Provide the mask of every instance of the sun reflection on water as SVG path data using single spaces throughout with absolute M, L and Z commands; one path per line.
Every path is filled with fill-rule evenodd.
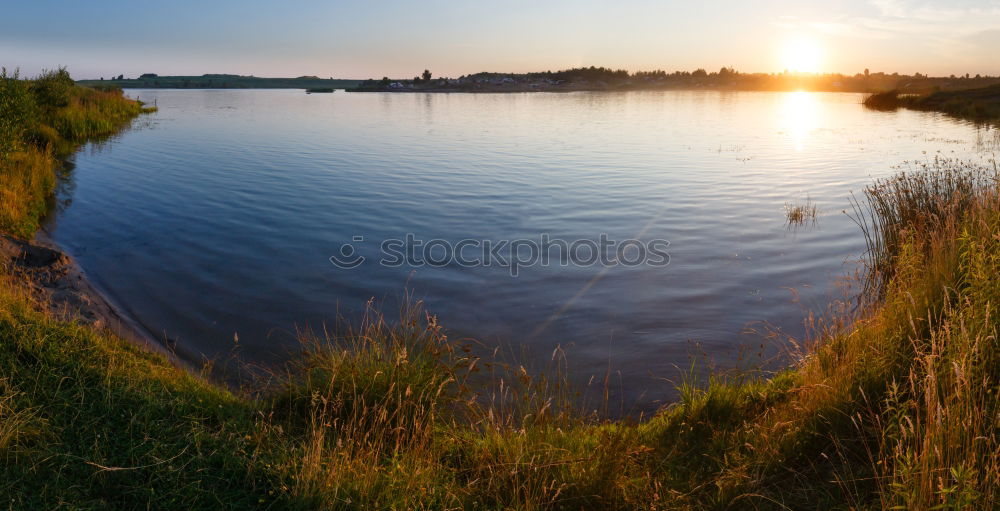
M 801 152 L 805 146 L 810 134 L 818 128 L 821 118 L 819 105 L 816 97 L 817 93 L 801 91 L 797 91 L 785 94 L 782 100 L 781 111 L 779 123 L 782 132 L 787 134 L 793 143 L 796 151 Z

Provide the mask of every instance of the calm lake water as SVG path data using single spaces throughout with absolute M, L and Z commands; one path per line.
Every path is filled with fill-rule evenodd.
M 406 289 L 412 290 L 456 337 L 469 336 L 518 354 L 527 365 L 544 366 L 556 345 L 566 347 L 572 371 L 581 380 L 611 368 L 624 403 L 652 403 L 666 395 L 667 382 L 704 352 L 717 367 L 741 366 L 741 347 L 781 349 L 749 329 L 764 322 L 790 336 L 804 335 L 803 316 L 839 297 L 836 278 L 852 271 L 864 244 L 858 228 L 844 213 L 850 194 L 907 161 L 943 156 L 982 160 L 994 157 L 996 133 L 936 114 L 903 111 L 888 113 L 864 110 L 858 94 L 808 93 L 662 92 L 545 94 L 306 94 L 298 90 L 131 90 L 128 94 L 160 107 L 116 140 L 81 151 L 63 192 L 63 206 L 48 228 L 100 287 L 151 331 L 174 340 L 181 355 L 196 360 L 229 355 L 237 333 L 242 356 L 252 361 L 278 361 L 293 349 L 295 325 L 319 328 L 340 314 L 355 315 L 372 296 L 392 309 Z M 669 266 L 537 266 L 522 268 L 516 278 L 501 266 L 387 267 L 379 264 L 381 242 L 408 235 L 424 240 L 564 239 L 668 240 Z M 820 209 L 816 224 L 789 229 L 784 206 L 810 200 Z M 369 259 L 354 270 L 338 268 L 328 260 L 356 237 L 355 252 Z

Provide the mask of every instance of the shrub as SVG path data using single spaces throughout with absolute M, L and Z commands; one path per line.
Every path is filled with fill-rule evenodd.
M 35 96 L 38 105 L 45 107 L 61 107 L 65 106 L 69 103 L 71 92 L 75 86 L 75 83 L 68 72 L 65 68 L 60 68 L 55 71 L 44 71 L 32 82 L 31 89 Z
M 0 71 L 0 110 L 4 114 L 0 116 L 0 160 L 5 160 L 12 152 L 22 148 L 24 135 L 27 128 L 34 125 L 37 116 L 35 103 L 25 81 L 19 79 L 19 73 L 16 71 L 10 76 L 5 68 Z

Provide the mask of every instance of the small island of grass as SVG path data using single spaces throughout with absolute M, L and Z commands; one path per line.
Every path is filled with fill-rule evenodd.
M 879 110 L 892 110 L 900 108 L 907 108 L 915 110 L 942 112 L 957 117 L 981 122 L 1000 121 L 1000 84 L 985 87 L 962 90 L 941 90 L 932 92 L 928 94 L 906 94 L 896 89 L 871 95 L 863 102 L 867 107 Z

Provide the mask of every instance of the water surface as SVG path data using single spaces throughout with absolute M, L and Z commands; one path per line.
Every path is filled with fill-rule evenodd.
M 54 238 L 71 252 L 96 282 L 152 332 L 176 342 L 179 353 L 195 360 L 229 355 L 237 335 L 241 355 L 252 361 L 277 361 L 288 354 L 296 326 L 319 327 L 341 313 L 351 316 L 370 298 L 392 302 L 408 288 L 458 337 L 469 336 L 516 351 L 528 346 L 527 361 L 541 366 L 557 345 L 567 347 L 573 372 L 583 377 L 613 369 L 624 401 L 655 401 L 678 367 L 690 367 L 690 356 L 704 353 L 719 367 L 739 366 L 741 349 L 764 342 L 759 334 L 746 332 L 762 321 L 789 336 L 802 337 L 804 312 L 823 309 L 838 294 L 835 279 L 850 271 L 864 244 L 857 227 L 844 213 L 850 194 L 904 162 L 942 156 L 984 159 L 995 149 L 995 134 L 937 114 L 903 111 L 889 113 L 864 110 L 860 95 L 824 93 L 655 92 L 547 94 L 306 94 L 297 90 L 137 90 L 129 93 L 160 108 L 120 138 L 78 154 L 64 197 L 67 204 L 50 225 Z M 513 278 L 505 267 L 388 268 L 378 265 L 380 242 L 409 234 L 424 240 L 551 238 L 669 240 L 668 267 L 532 266 Z M 810 200 L 821 210 L 816 225 L 789 229 L 784 207 Z M 353 270 L 339 269 L 328 260 L 357 235 L 364 238 L 355 248 L 370 261 Z

